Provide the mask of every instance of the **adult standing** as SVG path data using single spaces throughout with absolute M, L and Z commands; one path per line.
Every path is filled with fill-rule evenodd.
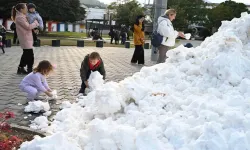
M 25 3 L 20 3 L 18 4 L 12 8 L 12 12 L 13 18 L 16 24 L 16 31 L 19 39 L 20 45 L 23 50 L 23 53 L 20 62 L 17 72 L 17 74 L 26 74 L 32 72 L 33 68 L 34 60 L 33 46 L 33 42 L 32 29 L 33 29 L 39 26 L 39 24 L 36 20 L 31 24 L 29 24 L 29 23 L 26 16 L 27 14 L 27 7 Z M 27 66 L 27 71 L 23 68 L 26 66 Z
M 173 9 L 168 9 L 162 17 L 161 15 L 158 19 L 158 27 L 157 32 L 161 35 L 163 36 L 163 40 L 161 44 L 158 48 L 159 52 L 159 55 L 157 63 L 164 63 L 167 57 L 166 54 L 169 49 L 169 47 L 171 47 L 175 46 L 175 41 L 178 36 L 185 38 L 183 37 L 185 37 L 184 33 L 175 31 L 173 27 L 172 22 L 176 17 L 176 11 Z
M 143 24 L 145 17 L 144 15 L 139 15 L 136 19 L 136 21 L 133 28 L 134 36 L 134 42 L 135 48 L 133 56 L 131 61 L 132 65 L 133 63 L 137 63 L 141 65 L 144 65 L 145 61 L 144 60 L 144 50 L 143 46 L 144 42 L 144 22 Z
M 109 35 L 111 38 L 111 39 L 110 43 L 113 44 L 113 41 L 115 37 L 115 32 L 113 26 L 111 26 L 110 29 Z
M 14 31 L 13 44 L 18 44 L 18 39 L 16 31 L 16 26 L 15 22 L 13 22 L 10 27 L 11 30 Z

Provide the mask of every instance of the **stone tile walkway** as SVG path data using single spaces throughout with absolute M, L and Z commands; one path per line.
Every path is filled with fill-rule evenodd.
M 133 49 L 117 48 L 103 48 L 87 47 L 83 48 L 71 47 L 62 47 L 56 48 L 43 46 L 45 47 L 35 48 L 34 52 L 35 54 L 35 66 L 42 60 L 49 60 L 51 63 L 56 64 L 57 68 L 53 74 L 49 77 L 48 82 L 51 88 L 57 90 L 59 99 L 55 102 L 51 103 L 51 109 L 54 115 L 59 109 L 60 105 L 63 101 L 68 100 L 73 102 L 81 84 L 79 72 L 82 60 L 84 59 L 85 55 L 91 52 L 96 51 L 100 53 L 103 60 L 104 61 L 107 74 L 107 81 L 120 81 L 138 71 L 142 68 L 140 66 L 134 65 L 130 65 L 130 60 L 133 53 Z M 16 118 L 11 122 L 13 123 L 26 126 L 29 124 L 29 120 L 33 120 L 37 115 L 33 114 L 32 116 L 27 119 L 23 118 L 29 114 L 24 113 L 24 108 L 27 102 L 26 98 L 24 93 L 19 90 L 18 86 L 20 82 L 24 76 L 16 74 L 17 69 L 20 59 L 22 52 L 21 47 L 6 48 L 6 54 L 0 54 L 0 65 L 1 63 L 0 72 L 0 112 L 7 110 L 12 111 L 16 114 Z M 153 65 L 155 63 L 150 61 L 151 50 L 145 50 L 145 55 L 146 65 L 149 66 Z M 20 107 L 18 103 L 22 104 Z

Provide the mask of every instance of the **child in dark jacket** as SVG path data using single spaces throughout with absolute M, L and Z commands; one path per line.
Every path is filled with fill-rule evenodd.
M 97 71 L 102 75 L 104 80 L 106 76 L 106 70 L 105 72 L 104 64 L 99 54 L 100 53 L 95 52 L 91 52 L 93 53 L 86 55 L 81 65 L 80 74 L 82 81 L 81 90 L 80 88 L 79 94 L 83 94 L 84 96 L 85 90 L 88 86 L 88 80 L 91 73 L 91 71 Z

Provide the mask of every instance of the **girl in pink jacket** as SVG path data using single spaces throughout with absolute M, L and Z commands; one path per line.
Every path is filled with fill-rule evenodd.
M 30 25 L 26 17 L 27 11 L 27 7 L 25 3 L 20 3 L 13 7 L 12 10 L 13 20 L 15 21 L 16 25 L 16 30 L 20 44 L 20 45 L 23 50 L 23 53 L 20 62 L 17 72 L 17 74 L 26 74 L 32 72 L 33 68 L 34 60 L 33 46 L 33 42 L 32 29 L 36 28 L 40 25 L 39 24 L 36 20 L 31 24 Z M 26 66 L 27 66 L 27 71 L 23 68 Z

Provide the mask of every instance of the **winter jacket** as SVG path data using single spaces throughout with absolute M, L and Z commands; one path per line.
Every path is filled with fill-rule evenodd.
M 174 30 L 172 23 L 168 18 L 162 16 L 158 18 L 158 27 L 157 31 L 161 36 L 162 34 L 163 38 L 162 45 L 168 46 L 170 47 L 175 46 L 175 41 L 178 36 L 178 32 Z
M 38 22 L 36 21 L 31 24 L 30 25 L 25 15 L 19 12 L 17 12 L 16 19 L 15 18 L 16 26 L 16 30 L 20 44 L 21 48 L 24 49 L 32 49 L 33 47 L 33 42 L 32 29 L 33 29 L 39 26 Z
M 39 13 L 35 11 L 35 12 L 32 13 L 30 12 L 29 11 L 27 15 L 29 23 L 31 24 L 32 23 L 36 20 L 38 21 L 40 30 L 43 30 L 44 27 L 42 18 L 39 14 Z
M 141 23 L 138 25 L 134 24 L 134 30 L 133 28 L 134 32 L 134 45 L 143 45 L 144 41 L 144 37 L 145 39 L 144 35 L 144 31 L 142 31 L 142 23 Z
M 22 91 L 25 87 L 30 86 L 35 88 L 40 92 L 45 92 L 52 89 L 49 88 L 49 87 L 47 82 L 45 76 L 38 72 L 38 73 L 31 72 L 31 73 L 26 76 L 21 82 L 19 86 Z
M 104 69 L 104 64 L 101 58 L 100 62 L 101 61 L 102 62 L 98 65 L 100 66 L 96 66 L 95 69 L 91 70 L 89 64 L 89 55 L 86 55 L 81 65 L 80 74 L 82 81 L 86 81 L 88 80 L 87 75 L 89 73 L 92 71 L 98 71 L 102 76 L 103 74 L 103 78 L 105 81 L 106 74 L 105 67 Z

